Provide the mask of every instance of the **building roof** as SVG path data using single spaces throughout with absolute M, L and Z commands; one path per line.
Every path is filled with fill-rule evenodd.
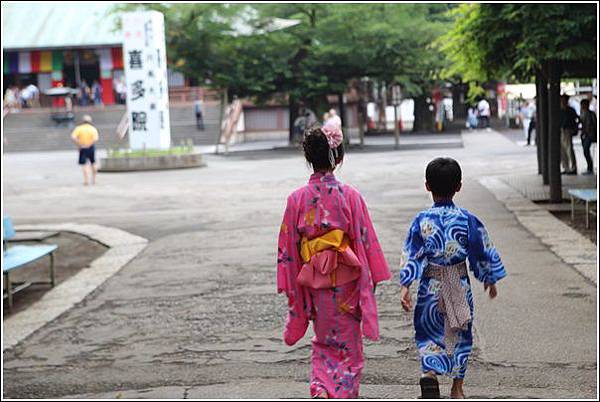
M 116 29 L 119 15 L 111 12 L 114 4 L 99 2 L 90 3 L 78 2 L 59 3 L 47 2 L 30 2 L 26 3 L 2 3 L 2 44 L 4 50 L 83 47 L 118 45 L 122 44 L 121 31 Z

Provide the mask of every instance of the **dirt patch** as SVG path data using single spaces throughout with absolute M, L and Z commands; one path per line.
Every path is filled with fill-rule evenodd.
M 550 211 L 553 215 L 571 227 L 597 245 L 597 221 L 595 216 L 590 215 L 590 228 L 586 228 L 585 219 L 585 211 L 576 210 L 575 217 L 574 221 L 571 220 L 571 215 L 570 211 Z
M 57 285 L 68 279 L 102 255 L 109 248 L 86 237 L 71 233 L 61 232 L 57 235 L 50 237 L 40 242 L 28 241 L 15 243 L 9 242 L 9 247 L 16 244 L 20 245 L 53 244 L 58 246 L 55 255 L 55 277 Z M 48 256 L 11 272 L 11 282 L 49 281 L 50 275 L 50 260 Z M 3 318 L 24 310 L 38 300 L 51 289 L 50 285 L 32 285 L 13 296 L 13 310 L 9 313 L 6 307 L 3 312 Z

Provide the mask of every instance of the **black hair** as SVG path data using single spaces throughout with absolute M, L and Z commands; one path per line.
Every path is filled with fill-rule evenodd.
M 566 94 L 562 94 L 564 95 L 561 95 L 561 99 L 566 101 L 567 102 L 569 101 L 570 97 L 570 96 Z
M 326 137 L 319 126 L 313 126 L 308 128 L 307 128 L 304 134 L 303 144 L 304 155 L 308 163 L 312 166 L 314 170 L 330 170 L 336 167 L 331 165 L 329 154 L 329 145 Z M 337 150 L 337 157 L 335 157 L 335 165 L 339 164 L 342 160 L 344 156 L 344 146 L 342 142 L 333 153 Z
M 441 157 L 433 160 L 426 166 L 426 181 L 433 195 L 440 197 L 449 198 L 453 196 L 458 189 L 462 179 L 462 172 L 460 166 L 456 160 L 446 157 Z
M 590 103 L 591 102 L 587 99 L 582 99 L 580 103 L 580 105 L 582 108 L 585 104 L 586 107 L 589 107 Z

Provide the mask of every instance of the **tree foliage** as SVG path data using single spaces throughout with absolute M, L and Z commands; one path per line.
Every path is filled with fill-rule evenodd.
M 450 64 L 444 72 L 445 77 L 460 76 L 467 82 L 484 82 L 494 78 L 502 78 L 513 77 L 518 80 L 527 81 L 548 61 L 576 61 L 580 62 L 595 61 L 597 56 L 596 8 L 595 4 L 463 4 L 450 12 L 455 21 L 451 29 L 437 40 L 436 44 L 447 57 Z
M 437 82 L 445 60 L 432 43 L 449 27 L 452 17 L 446 13 L 450 6 L 442 4 L 357 4 L 279 3 L 247 4 L 149 4 L 141 7 L 157 9 L 165 14 L 168 56 L 173 67 L 187 75 L 218 89 L 228 89 L 230 95 L 264 100 L 275 94 L 286 94 L 295 99 L 317 102 L 328 94 L 343 93 L 353 81 L 365 77 L 390 84 L 399 83 L 407 96 L 425 94 Z M 273 18 L 299 20 L 299 24 L 288 28 L 269 32 L 262 30 Z M 251 34 L 236 34 L 236 26 L 241 19 L 256 30 Z M 140 7 L 133 5 L 127 5 L 120 10 Z

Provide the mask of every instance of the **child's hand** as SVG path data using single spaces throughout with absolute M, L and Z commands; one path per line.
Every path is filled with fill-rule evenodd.
M 408 287 L 404 286 L 402 286 L 400 291 L 401 303 L 402 307 L 406 312 L 410 312 L 412 308 L 412 305 L 410 291 Z
M 484 284 L 484 291 L 487 291 L 489 288 L 489 295 L 490 299 L 494 299 L 497 295 L 497 289 L 495 285 L 496 284 Z

